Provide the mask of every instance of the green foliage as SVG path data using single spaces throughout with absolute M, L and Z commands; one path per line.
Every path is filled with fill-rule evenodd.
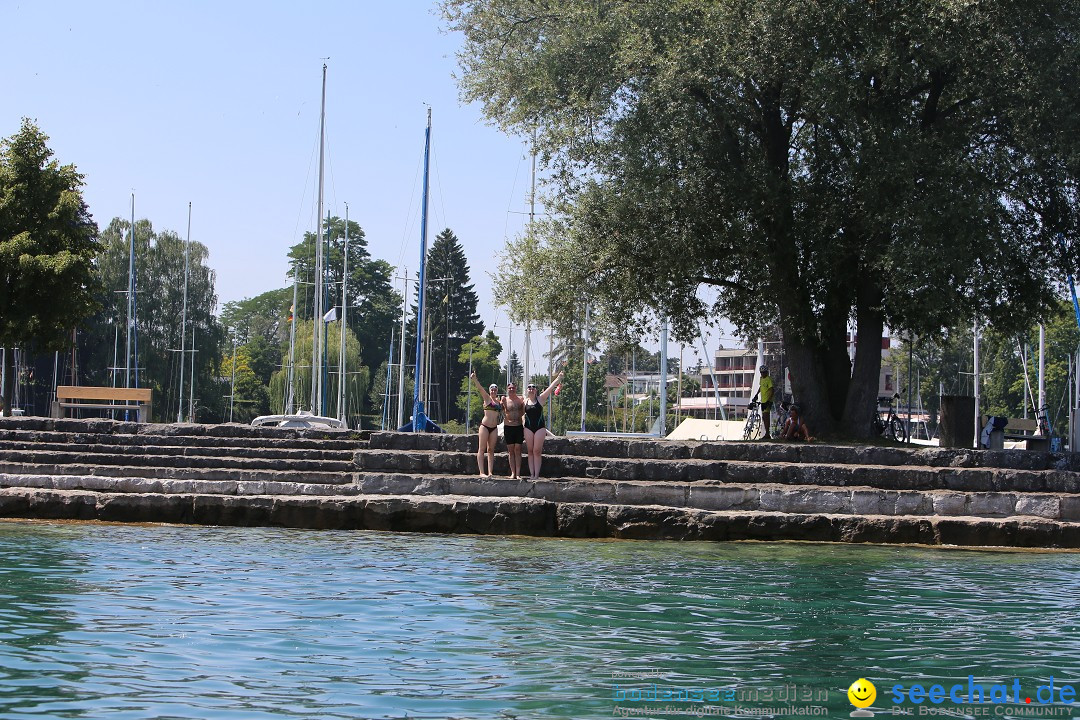
M 461 87 L 464 100 L 480 102 L 489 118 L 507 131 L 532 136 L 549 171 L 552 217 L 510 246 L 504 256 L 500 299 L 516 314 L 567 325 L 589 299 L 600 337 L 617 338 L 659 316 L 669 316 L 678 338 L 690 341 L 700 320 L 722 315 L 745 336 L 758 336 L 775 321 L 782 331 L 796 395 L 816 433 L 867 434 L 876 391 L 882 327 L 928 337 L 977 314 L 1010 334 L 1024 320 L 1046 314 L 1060 270 L 1077 267 L 1077 76 L 1080 65 L 1080 1 L 1070 0 L 961 2 L 871 3 L 750 0 L 744 2 L 600 3 L 582 0 L 540 5 L 529 0 L 445 0 L 441 6 L 450 29 L 464 33 Z M 860 341 L 853 369 L 846 356 L 846 332 L 854 319 Z M 537 267 L 545 268 L 544 283 L 530 282 Z
M 231 421 L 247 424 L 256 417 L 270 413 L 270 402 L 268 388 L 259 378 L 252 365 L 253 361 L 247 346 L 238 346 L 235 358 L 235 385 L 234 381 L 234 366 L 233 355 L 229 353 L 222 363 L 222 378 L 230 384 L 230 393 L 233 395 Z M 226 403 L 222 421 L 230 420 L 229 403 Z
M 460 409 L 455 400 L 460 378 L 467 375 L 467 358 L 461 361 L 462 350 L 470 339 L 482 333 L 484 328 L 478 314 L 478 299 L 470 277 L 470 270 L 461 243 L 451 229 L 447 228 L 438 234 L 429 248 L 426 263 L 428 286 L 425 308 L 428 324 L 428 349 L 432 357 L 428 413 L 435 409 L 440 417 L 447 417 Z M 407 335 L 415 357 L 416 306 L 415 295 Z M 459 414 L 458 419 L 464 422 L 464 416 Z
M 1007 334 L 990 327 L 980 332 L 980 373 L 982 377 L 980 396 L 982 413 L 1023 418 L 1026 408 L 1028 417 L 1035 417 L 1033 397 L 1037 399 L 1038 355 L 1038 324 L 1033 324 L 1019 333 Z M 940 395 L 972 395 L 973 351 L 972 331 L 969 326 L 951 332 L 940 339 L 919 339 L 910 344 L 906 341 L 893 353 L 897 382 L 902 401 L 906 403 L 910 349 L 912 360 L 912 403 L 918 408 L 917 399 L 921 394 L 923 406 L 934 418 L 938 412 Z M 1056 434 L 1067 434 L 1068 414 L 1067 389 L 1069 356 L 1080 348 L 1080 335 L 1071 303 L 1063 300 L 1058 302 L 1045 324 L 1046 405 Z
M 483 336 L 477 335 L 463 345 L 459 359 L 467 369 L 471 358 L 472 367 L 480 384 L 486 389 L 492 382 L 500 386 L 500 394 L 505 394 L 504 377 L 500 370 L 499 358 L 502 351 L 501 343 L 493 331 L 489 331 Z M 457 399 L 457 408 L 469 416 L 471 428 L 479 423 L 483 416 L 483 399 L 474 387 L 469 392 L 470 381 L 467 376 L 462 379 Z
M 358 428 L 371 381 L 369 368 L 361 364 L 361 350 L 359 341 L 350 328 L 346 333 L 346 372 L 345 399 L 349 427 Z M 310 360 L 313 351 L 311 322 L 298 325 L 296 335 L 296 365 L 294 375 L 294 410 L 311 409 L 312 368 Z M 338 362 L 341 340 L 340 321 L 327 324 L 327 356 L 329 370 L 325 396 L 326 402 L 324 413 L 337 418 L 339 393 Z M 269 388 L 271 410 L 275 414 L 284 413 L 288 392 L 288 368 L 283 368 L 272 375 Z
M 348 326 L 359 341 L 363 366 L 373 367 L 385 360 L 392 328 L 399 319 L 402 298 L 392 287 L 393 268 L 385 261 L 373 259 L 368 250 L 364 232 L 356 221 L 350 220 L 348 228 Z M 290 275 L 302 281 L 295 313 L 301 324 L 306 320 L 310 326 L 313 316 L 316 233 L 306 232 L 302 241 L 290 249 Z M 341 286 L 345 256 L 345 222 L 342 218 L 332 217 L 324 221 L 325 259 L 328 289 L 325 309 L 341 306 Z
M 203 244 L 192 240 L 190 251 L 186 335 L 181 341 L 180 330 L 184 288 L 185 241 L 172 231 L 156 232 L 148 219 L 136 221 L 134 242 L 136 275 L 136 335 L 132 343 L 132 362 L 134 368 L 137 338 L 139 386 L 154 389 L 154 415 L 161 421 L 174 421 L 178 414 L 181 342 L 184 349 L 184 380 L 183 399 L 185 419 L 190 395 L 192 349 L 194 340 L 195 404 L 204 410 L 193 420 L 216 421 L 223 416 L 223 394 L 216 385 L 226 334 L 214 315 L 217 302 L 214 273 L 207 264 L 209 252 Z M 124 384 L 127 295 L 129 281 L 129 221 L 115 217 L 101 234 L 101 250 L 93 263 L 100 310 L 92 319 L 79 344 L 85 383 L 111 386 L 114 352 L 119 369 L 118 384 Z
M 273 372 L 281 367 L 288 343 L 290 308 L 292 301 L 292 287 L 287 287 L 265 292 L 253 298 L 226 303 L 220 317 L 221 324 L 226 327 L 244 349 L 251 369 L 262 384 L 267 385 Z
M 91 269 L 92 260 L 98 249 L 97 228 L 82 198 L 83 177 L 73 165 L 60 165 L 47 145 L 48 139 L 30 119 L 23 119 L 20 132 L 0 142 L 0 346 L 9 348 L 32 346 L 39 350 L 59 350 L 70 341 L 71 331 L 93 312 L 95 306 L 94 279 Z M 4 415 L 9 413 L 13 383 L 8 382 L 0 405 Z M 6 352 L 6 377 L 14 377 L 13 352 Z

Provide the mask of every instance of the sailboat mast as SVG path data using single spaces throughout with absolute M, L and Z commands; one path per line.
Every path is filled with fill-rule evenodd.
M 135 270 L 134 245 L 135 227 L 134 196 L 132 192 L 131 201 L 131 223 L 128 240 L 129 248 L 129 279 L 127 291 L 127 320 L 126 343 L 125 388 L 131 388 L 131 359 L 133 334 L 135 321 L 135 302 L 134 298 L 135 284 Z
M 346 351 L 347 299 L 348 261 L 349 238 L 348 234 L 349 228 L 349 206 L 345 202 L 345 219 L 344 258 L 343 265 L 341 326 L 340 331 L 338 401 L 339 418 L 343 425 L 347 427 L 345 397 L 345 382 L 346 376 L 345 369 Z
M 315 293 L 313 313 L 312 378 L 311 407 L 314 415 L 323 415 L 322 398 L 322 345 L 324 304 L 323 291 L 323 232 L 324 170 L 325 111 L 327 67 L 324 63 L 322 70 L 322 92 L 320 121 L 319 172 L 315 270 L 314 275 Z
M 403 295 L 398 370 L 398 384 L 397 395 L 398 399 L 395 429 L 404 426 L 404 401 L 405 379 L 404 373 L 405 353 L 405 338 L 407 318 L 407 301 L 409 281 L 408 270 L 405 267 L 403 277 Z
M 286 391 L 286 401 L 285 414 L 293 414 L 294 410 L 295 392 L 295 347 L 296 325 L 297 285 L 297 266 L 294 265 L 293 272 L 294 276 L 292 305 L 290 311 L 290 332 L 288 378 L 288 385 Z
M 422 369 L 424 342 L 425 313 L 426 275 L 427 230 L 428 197 L 429 191 L 429 171 L 431 124 L 431 109 L 428 107 L 425 137 L 423 192 L 421 223 L 421 244 L 418 298 L 417 325 L 417 348 L 415 365 L 413 431 L 426 431 L 426 417 L 421 399 Z
M 185 361 L 184 354 L 186 326 L 186 316 L 188 293 L 191 219 L 192 204 L 189 202 L 187 237 L 185 248 L 185 263 L 183 297 L 182 311 L 180 361 L 180 380 L 178 390 L 178 408 L 177 423 L 183 423 L 183 394 Z

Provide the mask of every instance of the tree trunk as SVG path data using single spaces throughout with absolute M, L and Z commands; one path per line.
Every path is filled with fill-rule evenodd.
M 800 414 L 813 435 L 832 435 L 836 426 L 836 419 L 832 412 L 828 398 L 828 390 L 821 355 L 819 348 L 795 341 L 785 340 L 785 349 L 787 353 L 793 393 L 795 401 L 800 406 Z
M 881 338 L 884 327 L 883 312 L 881 308 L 881 292 L 872 282 L 863 280 L 859 285 L 856 302 L 856 354 L 841 425 L 844 435 L 853 439 L 866 439 L 872 436 L 871 426 L 872 419 L 876 411 L 881 362 Z

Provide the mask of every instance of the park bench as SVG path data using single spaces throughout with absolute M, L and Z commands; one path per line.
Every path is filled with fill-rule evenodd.
M 1008 418 L 1008 422 L 1001 434 L 1002 447 L 995 447 L 995 436 L 1000 433 L 991 433 L 990 449 L 1003 449 L 1004 441 L 1022 442 L 1027 450 L 1044 452 L 1049 450 L 1049 438 L 1040 434 L 1038 420 L 1033 418 Z M 983 428 L 989 420 L 989 416 L 982 416 Z
M 112 411 L 132 411 L 137 413 L 138 422 L 144 423 L 149 421 L 150 412 L 152 404 L 152 390 L 148 388 L 125 388 L 78 386 L 57 386 L 56 400 L 53 404 L 52 416 L 58 418 L 67 417 L 70 410 L 77 409 L 88 409 Z

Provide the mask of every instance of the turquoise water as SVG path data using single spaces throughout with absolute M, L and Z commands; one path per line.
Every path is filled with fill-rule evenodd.
M 845 691 L 863 676 L 877 684 L 876 710 L 892 708 L 887 689 L 896 684 L 984 684 L 1020 682 L 1022 699 L 1050 680 L 1080 689 L 1080 555 L 967 552 L 867 546 L 616 542 L 261 529 L 0 523 L 0 718 L 557 718 L 735 716 L 797 706 L 841 718 L 853 710 Z M 1052 717 L 1080 716 L 1080 705 L 1063 707 Z M 1015 705 L 986 708 L 992 718 Z

